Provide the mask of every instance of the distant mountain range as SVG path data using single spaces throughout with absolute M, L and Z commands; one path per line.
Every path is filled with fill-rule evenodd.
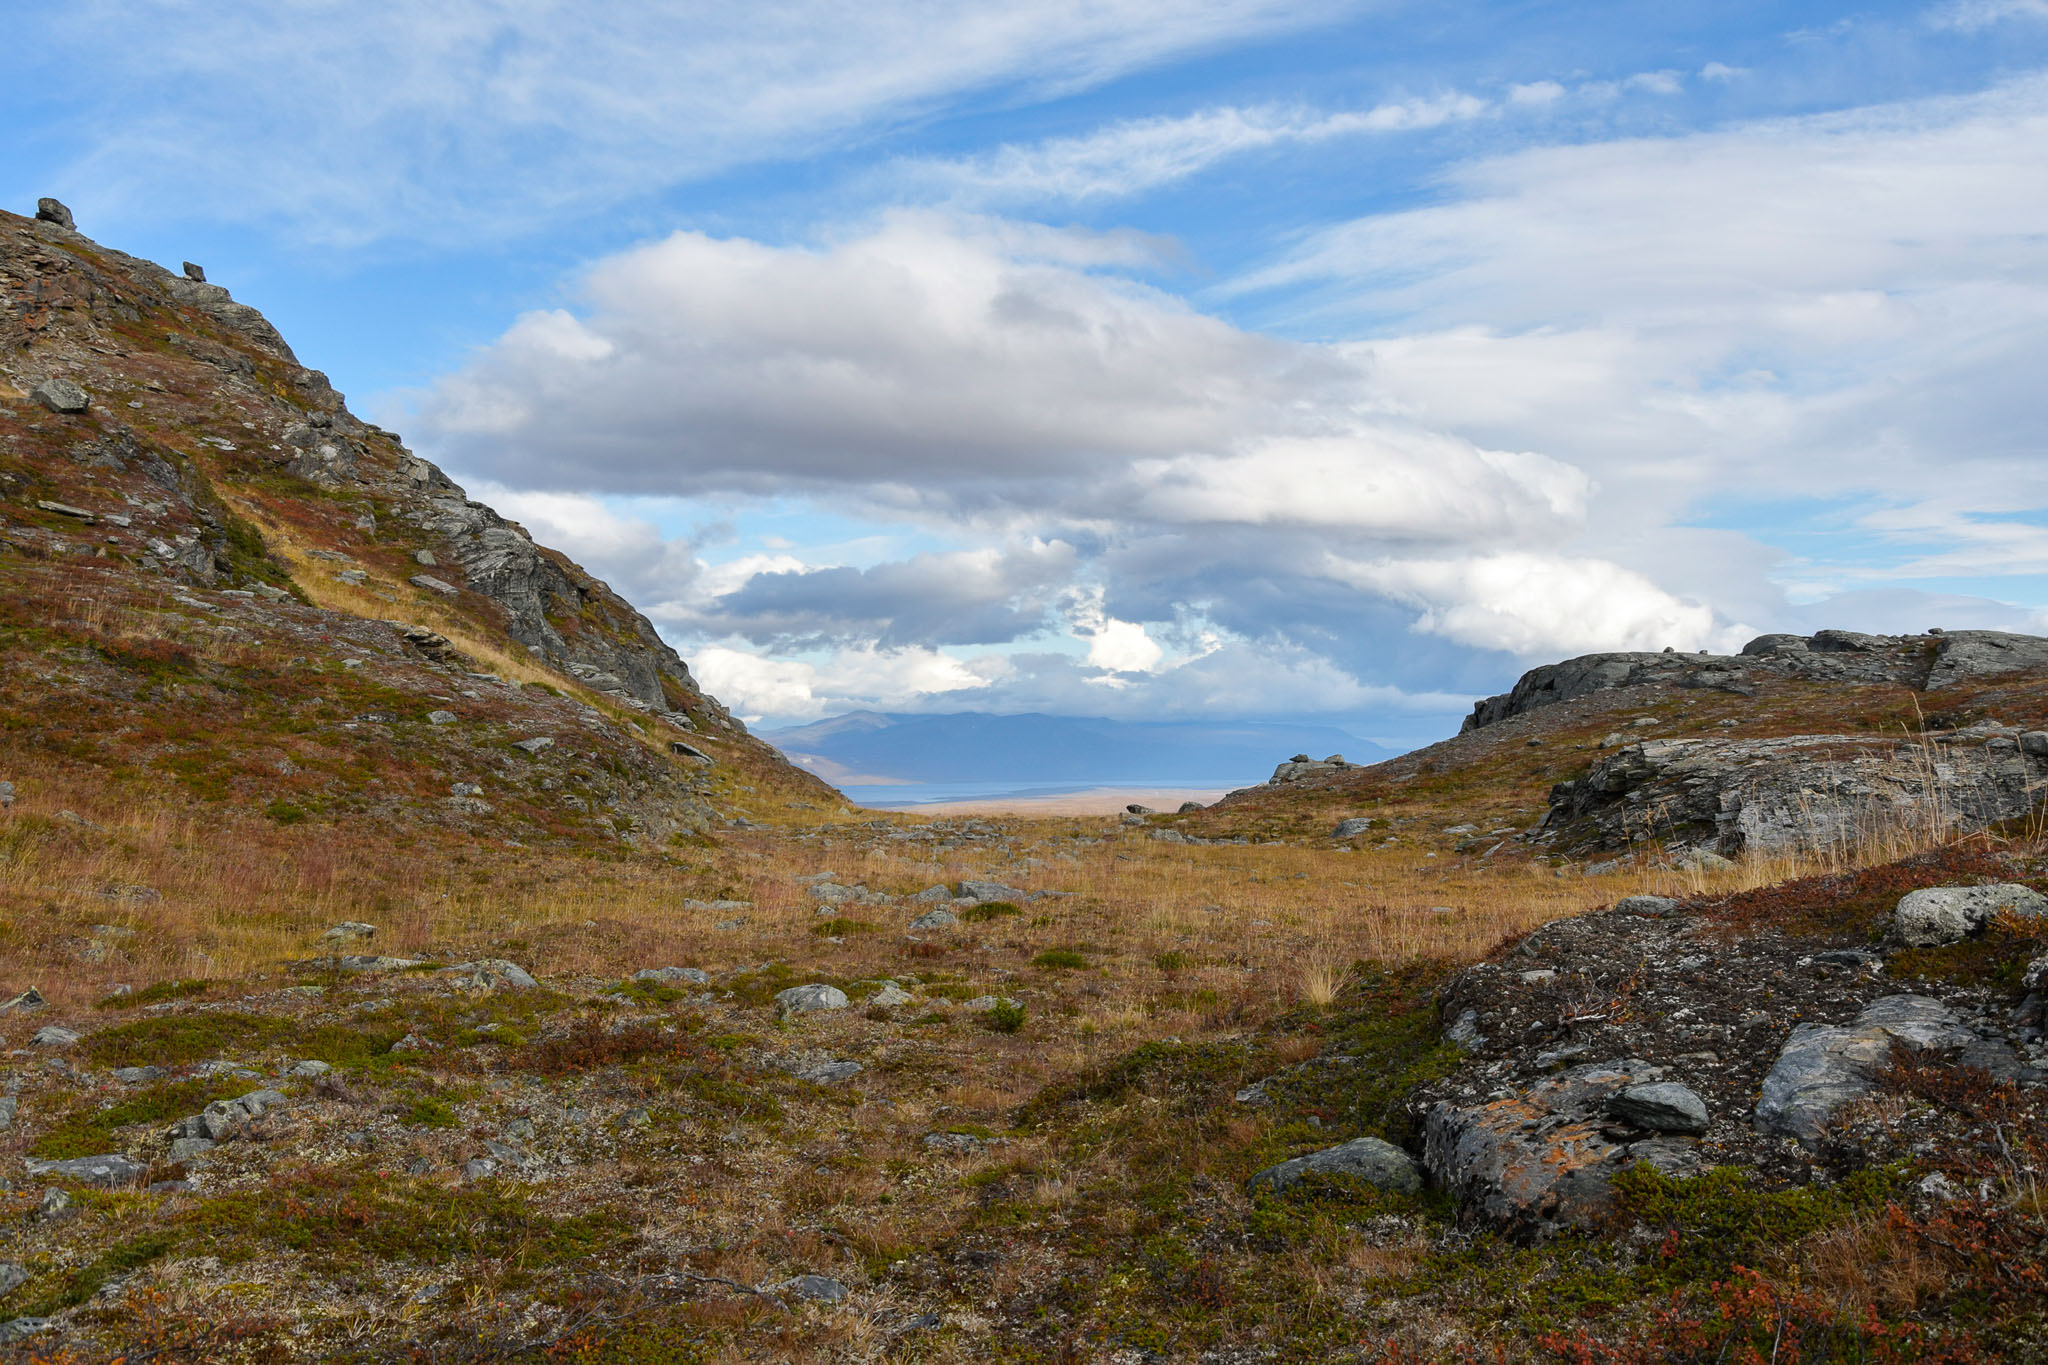
M 1302 751 L 1318 758 L 1338 753 L 1356 762 L 1375 762 L 1396 753 L 1333 727 L 1271 723 L 1189 722 L 1134 722 L 1037 714 L 1003 715 L 971 712 L 924 715 L 887 714 L 863 711 L 761 735 L 798 765 L 841 787 L 911 784 L 1246 785 L 1265 780 L 1275 765 Z

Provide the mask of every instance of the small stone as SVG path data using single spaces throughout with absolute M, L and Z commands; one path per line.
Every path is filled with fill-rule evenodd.
M 43 1221 L 60 1221 L 76 1214 L 76 1202 L 69 1193 L 60 1188 L 51 1187 L 44 1190 L 36 1212 L 36 1217 Z
M 471 973 L 464 980 L 464 984 L 474 989 L 491 990 L 502 988 L 517 989 L 529 989 L 538 987 L 538 981 L 524 969 L 516 964 L 504 959 L 488 959 L 466 964 L 456 970 Z
M 907 899 L 920 903 L 942 905 L 950 903 L 953 898 L 951 890 L 946 886 L 942 884 L 931 886 Z
M 431 550 L 422 549 L 415 552 L 413 557 L 416 563 L 424 567 L 438 567 L 438 559 Z
M 343 921 L 332 926 L 322 934 L 322 941 L 336 943 L 357 941 L 373 937 L 377 931 L 376 926 L 364 922 L 352 921 Z
M 1686 1086 L 1673 1082 L 1657 1082 L 1627 1087 L 1609 1098 L 1606 1111 L 1612 1118 L 1655 1132 L 1698 1135 L 1707 1131 L 1710 1116 L 1701 1097 Z
M 286 1072 L 288 1076 L 299 1078 L 316 1078 L 330 1073 L 333 1069 L 329 1063 L 315 1059 L 306 1059 L 295 1063 Z
M 24 1268 L 16 1262 L 0 1262 L 0 1298 L 26 1282 L 28 1275 Z
M 53 1320 L 40 1317 L 22 1316 L 0 1323 L 0 1345 L 11 1344 L 54 1329 L 56 1325 Z
M 934 1132 L 926 1135 L 922 1140 L 923 1145 L 929 1150 L 958 1155 L 971 1154 L 980 1150 L 985 1145 L 983 1139 L 971 1134 L 956 1132 Z
M 804 1274 L 782 1282 L 772 1287 L 774 1292 L 785 1293 L 795 1298 L 834 1305 L 844 1302 L 848 1296 L 847 1288 L 839 1281 L 831 1277 L 814 1274 Z
M 801 1079 L 817 1085 L 829 1085 L 841 1083 L 861 1073 L 865 1069 L 860 1062 L 848 1060 L 839 1060 L 801 1069 L 792 1073 Z
M 645 968 L 634 973 L 633 980 L 661 983 L 680 982 L 707 986 L 712 978 L 699 968 L 670 966 L 657 968 Z
M 498 1162 L 488 1158 L 476 1158 L 465 1163 L 462 1172 L 465 1179 L 472 1182 L 483 1180 L 495 1174 L 498 1169 Z
M 203 267 L 190 261 L 182 262 L 183 275 L 189 280 L 200 283 L 206 283 L 206 275 Z
M 459 596 L 460 589 L 442 579 L 427 574 L 418 574 L 410 577 L 408 581 L 414 586 L 425 590 L 429 590 L 447 596 Z
M 652 1122 L 651 1112 L 643 1107 L 636 1107 L 622 1114 L 619 1121 L 624 1126 L 637 1129 L 650 1126 Z
M 1017 1002 L 1006 997 L 984 995 L 965 1002 L 962 1009 L 971 1012 L 986 1012 L 1001 1006 L 1015 1007 Z
M 1616 901 L 1613 908 L 1618 912 L 1649 917 L 1667 917 L 1678 909 L 1680 902 L 1673 898 L 1645 894 L 1628 896 Z
M 1348 839 L 1364 833 L 1372 827 L 1373 819 L 1366 817 L 1351 817 L 1341 821 L 1334 827 L 1331 837 L 1335 839 Z
M 16 790 L 12 781 L 0 781 L 0 810 L 10 807 L 16 802 Z
M 1155 809 L 1138 803 L 1130 803 L 1124 808 L 1128 813 L 1141 816 L 1150 815 L 1158 813 Z
M 215 1139 L 204 1137 L 182 1137 L 173 1139 L 170 1150 L 170 1157 L 173 1162 L 183 1163 L 200 1157 L 213 1150 L 216 1145 Z
M 456 713 L 450 711 L 437 709 L 428 713 L 427 719 L 431 726 L 440 726 L 454 723 L 459 719 Z
M 61 1026 L 51 1025 L 38 1030 L 31 1039 L 32 1044 L 40 1047 L 67 1048 L 76 1044 L 81 1036 L 78 1032 Z
M 819 1011 L 835 1011 L 847 1008 L 850 1002 L 845 993 L 838 988 L 827 984 L 811 984 L 784 989 L 775 996 L 775 1004 L 779 1014 L 790 1015 Z
M 0 1004 L 0 1014 L 23 1013 L 32 1012 L 46 1007 L 47 1001 L 36 989 L 31 988 Z
M 869 1006 L 885 1008 L 893 1008 L 912 1003 L 913 996 L 893 983 L 885 985 L 868 999 Z
M 8 1095 L 0 1095 L 0 1131 L 4 1131 L 11 1127 L 17 1112 L 18 1101 L 16 1096 Z
M 1419 1193 L 1422 1187 L 1421 1173 L 1414 1159 L 1405 1151 L 1376 1137 L 1362 1137 L 1342 1145 L 1279 1163 L 1255 1175 L 1248 1184 L 1252 1190 L 1283 1191 L 1311 1174 L 1348 1175 L 1381 1189 L 1408 1194 Z
M 536 755 L 545 750 L 553 747 L 555 742 L 552 737 L 538 736 L 515 742 L 510 746 L 521 750 L 531 755 Z
M 1462 1048 L 1470 1049 L 1485 1041 L 1485 1037 L 1479 1030 L 1479 1013 L 1473 1009 L 1466 1009 L 1444 1030 L 1444 1038 Z
M 908 928 L 913 931 L 927 931 L 948 929 L 957 926 L 959 922 L 957 915 L 947 909 L 933 909 L 917 916 L 909 922 Z

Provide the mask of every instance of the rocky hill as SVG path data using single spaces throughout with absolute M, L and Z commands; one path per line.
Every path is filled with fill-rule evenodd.
M 602 840 L 646 845 L 797 805 L 841 809 L 836 793 L 745 733 L 641 615 L 603 583 L 476 500 L 391 434 L 356 417 L 319 371 L 305 367 L 266 319 L 189 265 L 182 275 L 99 245 L 77 231 L 63 206 L 46 200 L 35 219 L 0 213 L 0 634 L 9 774 L 20 800 L 78 805 L 81 785 L 107 797 L 170 790 L 274 818 L 449 826 L 521 841 Z

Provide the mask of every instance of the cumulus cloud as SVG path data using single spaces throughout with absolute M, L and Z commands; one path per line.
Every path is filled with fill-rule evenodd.
M 44 56 L 41 78 L 92 111 L 110 88 L 122 91 L 121 117 L 79 121 L 65 132 L 81 151 L 59 187 L 106 219 L 115 208 L 286 221 L 311 238 L 352 243 L 389 235 L 460 243 L 518 231 L 765 157 L 818 151 L 975 91 L 1067 93 L 1177 55 L 1324 22 L 1353 7 L 1344 0 L 1043 0 L 1028 4 L 885 0 L 854 6 L 811 0 L 762 0 L 742 6 L 610 6 L 600 18 L 569 0 L 318 0 L 271 6 L 79 2 L 14 15 L 17 44 Z
M 981 671 L 942 651 L 924 648 L 886 650 L 867 648 L 838 651 L 821 662 L 798 658 L 780 658 L 709 645 L 694 652 L 691 665 L 704 686 L 750 722 L 767 716 L 783 720 L 809 719 L 857 708 L 880 707 L 897 710 L 918 708 L 934 697 L 986 689 L 1002 667 L 999 660 L 981 659 Z

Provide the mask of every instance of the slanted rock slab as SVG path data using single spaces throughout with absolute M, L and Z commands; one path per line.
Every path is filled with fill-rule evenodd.
M 1922 996 L 1894 995 L 1872 1002 L 1848 1027 L 1803 1023 L 1793 1030 L 1763 1083 L 1754 1121 L 1758 1132 L 1795 1137 L 1808 1144 L 1817 1140 L 1827 1122 L 1841 1106 L 1870 1094 L 1896 1043 L 1915 1051 L 1966 1046 L 1975 1040 L 1942 1002 Z
M 1673 1082 L 1656 1082 L 1627 1087 L 1609 1099 L 1606 1110 L 1611 1117 L 1639 1128 L 1660 1132 L 1696 1135 L 1705 1133 L 1709 1125 L 1709 1113 L 1702 1098 L 1687 1086 Z
M 102 1188 L 124 1188 L 138 1183 L 147 1173 L 148 1167 L 117 1153 L 112 1153 L 64 1160 L 41 1160 L 30 1158 L 24 1159 L 24 1167 L 30 1175 L 72 1180 L 82 1184 Z

